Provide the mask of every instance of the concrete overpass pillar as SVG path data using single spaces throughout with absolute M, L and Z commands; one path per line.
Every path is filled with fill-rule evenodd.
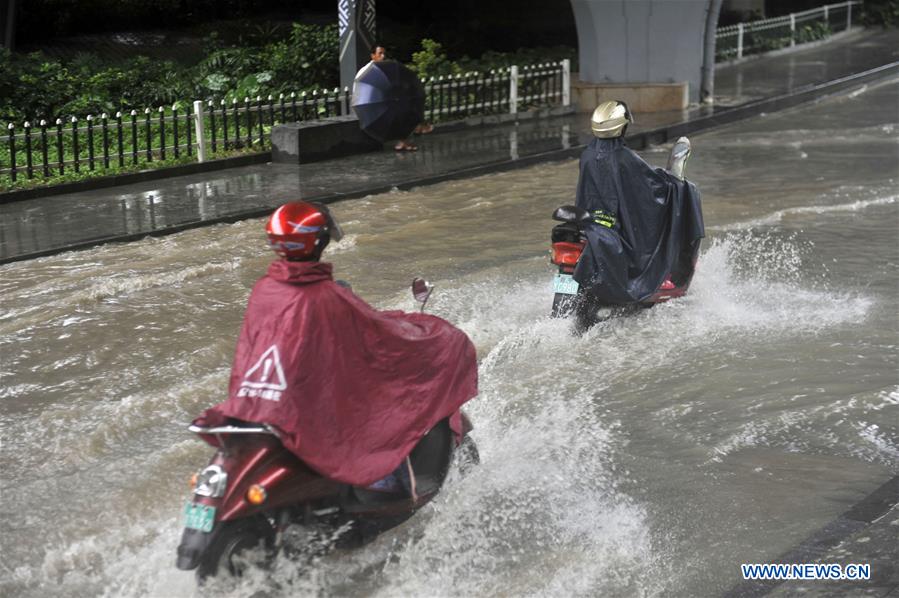
M 636 106 L 630 106 L 637 111 L 648 111 L 654 97 L 662 110 L 685 106 L 686 102 L 698 102 L 701 82 L 706 16 L 711 0 L 571 0 L 578 35 L 580 73 L 575 87 L 583 101 L 585 89 L 594 91 L 582 104 L 583 110 L 601 94 L 603 99 L 612 99 L 617 87 L 620 94 L 634 94 L 632 101 L 639 96 Z

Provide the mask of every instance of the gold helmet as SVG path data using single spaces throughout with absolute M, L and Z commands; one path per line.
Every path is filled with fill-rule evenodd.
M 600 138 L 615 138 L 623 135 L 626 129 L 627 125 L 634 122 L 634 120 L 627 106 L 624 102 L 616 101 L 607 101 L 598 105 L 594 111 L 591 120 L 591 128 L 595 137 Z

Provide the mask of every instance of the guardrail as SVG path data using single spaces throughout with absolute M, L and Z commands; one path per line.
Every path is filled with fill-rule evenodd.
M 5 143 L 0 148 L 0 191 L 21 179 L 52 178 L 74 173 L 78 179 L 167 165 L 181 164 L 237 154 L 266 151 L 270 146 L 270 129 L 277 124 L 313 120 L 350 113 L 351 90 L 337 88 L 266 97 L 199 100 L 170 106 L 95 116 L 43 119 L 18 126 L 7 123 Z M 512 113 L 553 104 L 570 105 L 570 60 L 433 78 L 422 81 L 426 92 L 425 119 L 431 123 L 489 114 Z
M 716 34 L 716 60 L 721 61 L 741 58 L 751 54 L 756 54 L 825 38 L 834 33 L 847 30 L 852 27 L 853 7 L 863 4 L 857 0 L 832 4 L 779 17 L 748 22 L 718 28 Z

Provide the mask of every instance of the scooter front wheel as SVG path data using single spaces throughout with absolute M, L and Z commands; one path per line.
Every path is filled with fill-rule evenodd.
M 475 443 L 467 434 L 463 439 L 460 445 L 456 450 L 454 457 L 455 463 L 462 477 L 468 475 L 476 466 L 480 464 L 480 459 L 479 452 Z
M 196 572 L 197 579 L 201 583 L 210 577 L 219 576 L 241 577 L 252 566 L 264 568 L 270 566 L 275 556 L 275 529 L 262 517 L 221 522 L 222 528 L 217 531 L 217 536 L 202 556 Z

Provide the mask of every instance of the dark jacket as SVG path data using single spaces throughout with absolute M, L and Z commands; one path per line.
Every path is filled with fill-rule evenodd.
M 677 276 L 688 269 L 692 275 L 692 263 L 704 232 L 699 191 L 692 183 L 681 181 L 663 168 L 654 168 L 625 145 L 622 138 L 597 139 L 590 143 L 581 155 L 576 205 L 591 212 L 594 221 L 587 227 L 587 245 L 574 273 L 574 279 L 602 301 L 611 304 L 627 304 L 644 300 L 656 292 L 669 275 Z

